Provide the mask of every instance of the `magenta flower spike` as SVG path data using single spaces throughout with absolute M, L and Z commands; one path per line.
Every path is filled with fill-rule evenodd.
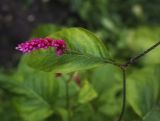
M 33 51 L 36 50 L 42 49 L 46 49 L 50 47 L 55 47 L 56 55 L 59 56 L 63 54 L 64 54 L 64 53 L 66 49 L 66 45 L 64 40 L 54 40 L 51 38 L 36 38 L 34 39 L 33 39 L 29 41 L 19 44 L 16 48 L 16 50 L 18 50 L 24 53 L 28 53 Z

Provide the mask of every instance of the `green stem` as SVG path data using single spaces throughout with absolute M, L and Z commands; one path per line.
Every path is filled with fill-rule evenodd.
M 158 42 L 149 48 L 145 51 L 136 56 L 132 58 L 124 64 L 121 66 L 125 67 L 125 68 L 134 63 L 139 59 L 151 51 L 155 48 L 159 46 L 160 45 L 160 41 Z
M 68 112 L 68 121 L 70 121 L 70 105 L 69 92 L 69 88 L 67 80 L 66 83 L 66 108 Z
M 65 85 L 66 87 L 66 108 L 68 112 L 68 121 L 71 121 L 71 113 L 70 106 L 70 102 L 69 89 L 69 83 L 71 80 L 73 75 L 71 75 L 68 80 L 67 80 Z
M 123 97 L 121 98 L 123 98 L 122 102 L 123 100 L 122 105 L 122 109 L 120 115 L 118 119 L 118 121 L 121 121 L 123 117 L 125 111 L 126 105 L 126 72 L 125 68 L 120 68 L 122 69 L 123 77 L 123 89 L 122 94 L 123 92 Z
M 123 73 L 123 97 L 122 108 L 121 113 L 118 119 L 118 121 L 121 121 L 123 117 L 125 111 L 126 103 L 126 70 L 128 66 L 133 64 L 134 63 L 139 59 L 147 54 L 154 49 L 160 45 L 160 41 L 158 42 L 143 52 L 136 56 L 132 58 L 124 64 L 119 64 L 114 62 L 110 62 L 109 60 L 109 63 L 116 66 L 121 68 Z

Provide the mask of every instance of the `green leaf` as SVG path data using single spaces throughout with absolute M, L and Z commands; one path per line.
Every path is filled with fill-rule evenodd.
M 121 70 L 119 68 L 112 65 L 108 65 L 110 64 L 99 67 L 95 69 L 93 69 L 91 77 L 92 83 L 92 84 L 97 92 L 100 93 L 106 92 L 111 89 L 113 88 L 113 86 L 121 85 L 118 87 L 122 87 L 122 79 Z
M 128 77 L 127 84 L 127 93 L 128 101 L 129 103 L 137 114 L 142 117 L 146 115 L 147 113 L 151 111 L 153 107 L 157 104 L 159 92 L 159 80 L 156 75 L 155 73 L 155 69 L 154 67 L 150 68 L 145 68 L 141 70 L 138 70 L 133 73 Z
M 91 85 L 90 85 L 88 81 L 84 81 L 84 82 L 81 88 L 79 93 L 78 102 L 83 104 L 88 102 L 96 98 L 98 95 Z
M 78 96 L 80 88 L 77 84 L 75 80 L 73 79 L 72 81 L 71 79 L 69 83 L 67 83 L 67 81 L 70 77 L 72 75 L 67 74 L 63 74 L 63 75 L 62 77 L 58 77 L 59 87 L 59 93 L 58 100 L 56 104 L 57 107 L 65 107 L 66 109 L 66 90 L 67 92 L 66 88 L 68 84 L 68 92 L 69 90 L 68 94 L 70 99 L 70 104 L 74 106 L 75 104 L 76 106 L 78 102 L 77 101 Z
M 66 44 L 67 44 L 68 52 L 63 55 L 59 57 L 57 57 L 54 53 L 53 49 L 43 50 L 33 52 L 33 53 L 28 55 L 28 62 L 31 67 L 42 70 L 47 71 L 51 71 L 62 72 L 67 73 L 79 70 L 89 69 L 104 64 L 107 59 L 109 59 L 108 51 L 107 50 L 101 41 L 92 33 L 82 28 L 67 28 L 69 29 L 64 29 L 49 36 L 47 36 L 56 39 L 61 39 L 65 40 Z
M 68 121 L 68 111 L 67 110 L 62 108 L 58 108 L 56 111 L 56 113 L 57 113 L 61 116 L 62 120 L 63 121 Z
M 97 104 L 97 111 L 108 116 L 114 117 L 118 115 L 121 109 L 122 98 L 121 94 L 122 88 L 122 74 L 121 70 L 117 67 L 107 64 L 109 65 L 102 66 L 98 68 L 94 69 L 91 75 L 92 84 L 94 88 L 98 94 L 98 98 L 97 98 L 95 103 Z
M 147 114 L 146 115 L 143 119 L 143 121 L 160 121 L 160 108 L 155 108 L 153 109 Z
M 25 56 L 24 56 L 21 61 L 18 71 L 14 76 L 10 82 L 6 82 L 8 86 L 7 87 L 8 90 L 15 93 L 17 96 L 13 96 L 14 104 L 21 117 L 26 121 L 39 121 L 43 120 L 49 116 L 53 113 L 54 113 L 54 109 L 55 103 L 56 102 L 59 90 L 58 82 L 56 81 L 54 77 L 54 73 L 49 73 L 41 71 L 38 71 L 31 68 L 26 65 L 26 60 Z
M 89 103 L 81 105 L 80 105 L 75 109 L 74 114 L 72 118 L 73 121 L 99 121 L 97 120 L 93 120 L 98 117 L 95 115 L 97 113 L 94 113 L 94 110 L 91 104 Z

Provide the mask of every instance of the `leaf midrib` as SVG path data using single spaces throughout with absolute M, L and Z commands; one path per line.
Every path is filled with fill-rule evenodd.
M 17 86 L 19 88 L 26 91 L 25 92 L 27 92 L 26 94 L 27 94 L 28 97 L 28 94 L 27 93 L 28 93 L 28 90 L 31 94 L 33 94 L 35 97 L 37 97 L 38 99 L 41 100 L 43 103 L 49 107 L 52 105 L 47 100 L 45 100 L 45 98 L 44 98 L 39 94 L 35 90 L 29 87 L 27 87 L 23 85 L 20 85 L 20 84 L 14 83 L 12 82 L 11 84 L 13 84 L 14 86 Z M 30 95 L 29 96 L 30 96 Z

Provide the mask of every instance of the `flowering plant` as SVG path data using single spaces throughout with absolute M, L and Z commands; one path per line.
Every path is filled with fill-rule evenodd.
M 109 51 L 101 40 L 93 33 L 83 28 L 66 28 L 56 32 L 54 32 L 46 37 L 37 37 L 35 38 L 17 45 L 16 50 L 20 51 L 25 54 L 23 55 L 16 73 L 12 76 L 12 80 L 8 79 L 0 84 L 7 90 L 15 94 L 13 100 L 17 110 L 23 121 L 48 121 L 52 120 L 61 121 L 86 121 L 91 120 L 95 121 L 99 120 L 103 120 L 114 114 L 114 120 L 122 121 L 125 109 L 130 121 L 130 115 L 127 111 L 132 109 L 137 118 L 144 117 L 143 121 L 147 121 L 152 117 L 152 113 L 158 112 L 156 108 L 151 104 L 157 104 L 159 93 L 159 79 L 155 75 L 158 71 L 150 67 L 136 71 L 145 76 L 142 78 L 137 76 L 135 71 L 128 76 L 126 84 L 126 71 L 130 69 L 128 67 L 138 61 L 142 57 L 158 46 L 160 42 L 157 43 L 145 51 L 130 59 L 124 63 L 117 62 L 110 56 Z M 151 114 L 146 115 L 146 111 L 150 111 L 152 109 Z M 126 105 L 126 98 L 129 103 L 130 104 Z M 123 119 L 127 119 L 126 115 Z M 146 100 L 146 106 L 144 105 Z M 119 112 L 121 112 L 119 117 Z M 146 90 L 146 86 L 148 90 Z
M 27 53 L 40 49 L 46 49 L 50 47 L 55 47 L 56 49 L 56 53 L 58 56 L 63 54 L 66 49 L 66 45 L 64 41 L 65 40 L 54 40 L 50 38 L 36 38 L 34 39 L 33 39 L 28 42 L 28 41 L 24 43 L 19 44 L 16 48 L 18 50 L 22 51 L 23 53 Z

